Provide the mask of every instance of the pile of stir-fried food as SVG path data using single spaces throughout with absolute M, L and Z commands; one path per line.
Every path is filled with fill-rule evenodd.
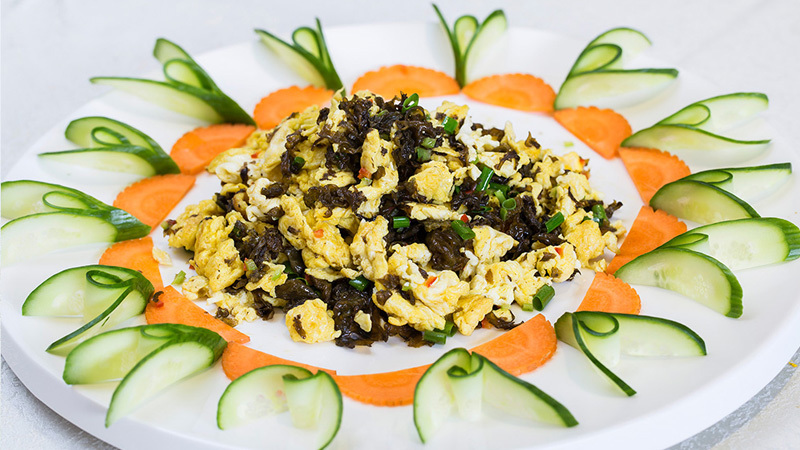
M 543 286 L 572 279 L 580 268 L 605 269 L 604 250 L 617 251 L 617 240 L 625 231 L 619 222 L 609 221 L 620 203 L 604 204 L 600 194 L 589 186 L 586 162 L 573 152 L 560 157 L 541 147 L 533 137 L 517 141 L 510 123 L 503 130 L 471 122 L 467 107 L 446 102 L 430 113 L 404 95 L 389 101 L 366 92 L 347 98 L 334 98 L 330 108 L 313 108 L 289 117 L 273 130 L 254 131 L 244 147 L 224 151 L 207 168 L 223 182 L 220 193 L 188 208 L 165 229 L 172 247 L 182 247 L 194 254 L 191 263 L 198 273 L 183 284 L 183 292 L 193 300 L 204 296 L 218 307 L 217 316 L 230 323 L 272 318 L 276 309 L 284 310 L 287 329 L 294 340 L 310 343 L 334 340 L 339 346 L 369 345 L 397 334 L 413 346 L 424 345 L 423 332 L 453 326 L 466 336 L 486 322 L 500 328 L 512 328 L 516 322 L 510 307 L 514 302 L 529 311 L 533 298 Z

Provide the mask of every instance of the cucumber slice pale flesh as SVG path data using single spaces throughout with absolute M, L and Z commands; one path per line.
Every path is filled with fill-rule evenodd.
M 218 360 L 228 343 L 214 331 L 198 328 L 193 332 L 180 335 L 154 350 L 142 359 L 128 372 L 114 391 L 106 417 L 106 427 L 128 414 L 145 402 L 176 382 L 209 368 Z
M 65 131 L 65 137 L 76 145 L 84 148 L 105 147 L 107 144 L 97 139 L 94 133 L 95 129 L 105 129 L 110 130 L 124 137 L 130 145 L 148 148 L 152 150 L 159 150 L 163 151 L 159 145 L 151 138 L 147 135 L 139 130 L 129 125 L 111 118 L 100 116 L 88 116 L 71 121 Z
M 173 42 L 163 38 L 158 38 L 154 47 L 153 55 L 162 65 L 171 60 L 178 59 L 188 60 L 194 62 L 190 55 L 178 45 Z
M 130 173 L 147 177 L 159 174 L 174 173 L 179 173 L 180 170 L 171 158 L 156 158 L 154 153 L 147 148 L 135 146 L 109 146 L 111 147 L 90 148 L 40 153 L 39 158 L 106 171 Z
M 721 132 L 752 118 L 768 108 L 768 97 L 761 93 L 733 93 L 714 97 L 696 102 L 657 123 L 661 125 L 674 124 L 690 125 L 702 130 L 714 133 Z
M 590 105 L 602 108 L 618 108 L 635 104 L 651 98 L 664 90 L 672 84 L 678 75 L 678 71 L 674 69 L 639 69 L 637 70 L 599 70 L 595 72 L 585 72 L 572 76 L 565 81 L 560 90 L 554 105 L 556 109 L 572 108 L 580 106 Z
M 468 420 L 476 420 L 481 417 L 482 412 L 483 392 L 484 377 L 483 368 L 485 359 L 476 353 L 472 353 L 470 361 L 470 367 L 466 370 L 459 366 L 452 366 L 447 372 L 448 377 L 453 394 L 456 408 L 461 418 Z
M 792 172 L 791 162 L 758 166 L 714 169 L 694 173 L 683 178 L 693 180 L 701 181 L 711 184 L 747 201 L 751 201 L 769 195 L 789 179 Z
M 728 220 L 747 218 L 760 217 L 758 213 L 745 201 L 725 190 L 705 182 L 684 178 L 664 185 L 654 194 L 649 203 L 651 207 L 662 210 L 677 217 L 693 221 L 702 224 L 708 224 Z
M 675 237 L 660 247 L 680 247 L 704 253 L 718 260 L 732 270 L 744 269 L 793 260 L 800 257 L 800 230 L 795 224 L 780 218 L 748 218 L 720 222 L 695 228 Z
M 432 435 L 439 429 L 450 415 L 455 407 L 455 401 L 448 377 L 448 371 L 454 366 L 461 367 L 465 372 L 472 366 L 469 352 L 462 348 L 457 348 L 447 352 L 429 367 L 419 380 L 415 389 L 414 400 L 414 422 L 419 435 L 423 443 L 429 440 Z
M 728 267 L 712 257 L 689 249 L 666 247 L 653 250 L 638 257 L 624 265 L 615 273 L 616 277 L 630 284 L 653 286 L 674 291 L 692 299 L 728 317 L 737 318 L 741 316 L 743 310 L 741 285 Z
M 566 313 L 557 320 L 555 328 L 558 339 L 579 350 L 605 375 L 628 396 L 636 395 L 636 391 L 610 370 L 619 360 L 619 355 L 675 357 L 702 356 L 707 354 L 704 341 L 699 335 L 684 325 L 670 320 L 657 317 L 648 316 L 585 311 L 573 313 Z M 616 351 L 616 355 L 608 355 L 609 351 Z
M 621 58 L 619 61 L 619 68 L 626 65 L 643 51 L 650 47 L 652 43 L 644 34 L 637 30 L 625 27 L 620 27 L 604 32 L 588 44 L 586 48 L 592 48 L 601 44 L 612 44 L 618 47 L 621 52 Z

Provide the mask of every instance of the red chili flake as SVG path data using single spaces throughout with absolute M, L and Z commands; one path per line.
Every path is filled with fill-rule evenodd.
M 560 247 L 555 247 L 555 251 L 557 252 L 559 256 L 563 256 L 563 249 Z
M 191 270 L 195 270 L 195 267 L 193 265 L 189 265 L 189 267 Z
M 465 194 L 472 194 L 474 191 L 474 189 L 470 189 L 470 190 L 465 191 Z
M 322 238 L 324 235 L 324 230 L 322 229 L 318 229 L 313 231 L 313 233 L 316 238 Z
M 429 276 L 425 282 L 424 283 L 425 287 L 427 287 L 429 288 L 437 281 L 438 277 L 434 276 Z
M 151 300 L 152 303 L 153 301 L 154 306 L 159 308 L 164 306 L 164 302 L 159 299 L 159 297 L 165 292 L 161 291 L 157 291 L 153 296 Z
M 470 219 L 469 218 L 466 214 L 463 214 L 460 218 L 461 221 L 465 223 L 468 223 Z
M 251 158 L 254 159 L 258 158 L 259 154 L 257 152 L 252 154 L 251 153 Z
M 488 319 L 484 319 L 479 323 L 481 324 L 481 328 L 489 329 L 493 327 L 492 326 Z
M 588 159 L 580 158 L 579 159 L 580 163 L 582 166 L 589 162 L 589 160 Z
M 358 178 L 369 178 L 371 177 L 371 173 L 368 171 L 363 167 L 362 167 L 359 169 Z

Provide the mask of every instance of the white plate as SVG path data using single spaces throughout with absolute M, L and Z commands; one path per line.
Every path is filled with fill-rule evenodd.
M 643 302 L 642 313 L 676 319 L 695 330 L 707 341 L 708 357 L 671 360 L 626 358 L 615 371 L 639 392 L 628 399 L 596 372 L 584 357 L 571 348 L 560 344 L 556 356 L 541 369 L 522 376 L 567 405 L 581 424 L 575 428 L 563 429 L 486 416 L 478 422 L 449 421 L 429 445 L 429 449 L 449 445 L 460 448 L 513 447 L 570 447 L 588 443 L 597 448 L 661 448 L 677 442 L 709 426 L 746 401 L 771 380 L 800 344 L 800 315 L 798 262 L 737 272 L 744 291 L 744 315 L 739 319 L 728 319 L 678 295 L 653 288 L 637 287 Z M 115 384 L 69 387 L 60 379 L 64 359 L 45 353 L 46 345 L 79 326 L 76 320 L 22 317 L 19 310 L 27 294 L 44 279 L 63 268 L 96 262 L 103 249 L 100 245 L 2 269 L 3 354 L 17 375 L 35 395 L 64 417 L 103 440 L 123 448 L 168 448 L 192 446 L 196 448 L 251 448 L 265 445 L 293 448 L 313 442 L 311 434 L 292 429 L 285 414 L 239 430 L 222 432 L 215 427 L 216 402 L 228 382 L 218 366 L 174 387 L 107 429 L 102 426 L 106 408 Z M 7 179 L 34 179 L 72 186 L 109 203 L 132 178 L 40 163 L 35 156 L 38 152 L 72 148 L 62 133 L 69 120 L 88 115 L 107 115 L 144 130 L 167 150 L 180 135 L 202 124 L 114 91 L 82 108 L 44 135 L 10 172 Z M 343 81 L 349 85 L 361 74 L 385 64 L 406 63 L 452 72 L 450 48 L 436 24 L 384 24 L 327 29 L 328 45 Z M 411 349 L 396 340 L 367 349 L 347 350 L 329 343 L 309 346 L 290 341 L 279 316 L 270 323 L 254 322 L 238 327 L 252 336 L 251 346 L 285 358 L 334 369 L 343 374 L 384 372 L 429 363 L 454 346 L 473 347 L 498 335 L 483 329 L 470 337 L 456 336 L 444 347 Z M 477 104 L 461 95 L 450 99 L 471 105 L 475 121 L 500 127 L 509 119 L 520 137 L 531 131 L 543 145 L 563 154 L 566 142 L 591 162 L 593 186 L 626 205 L 616 215 L 629 226 L 642 204 L 619 159 L 607 161 L 595 154 L 548 117 Z M 300 81 L 256 41 L 207 53 L 196 58 L 226 92 L 248 111 L 267 93 Z M 530 29 L 511 29 L 508 38 L 481 66 L 485 73 L 519 72 L 536 74 L 557 89 L 584 43 Z M 377 408 L 345 398 L 345 416 L 333 448 L 422 448 L 413 425 L 411 407 Z M 636 131 L 694 101 L 721 93 L 712 84 L 682 72 L 678 85 L 643 105 L 621 110 Z M 796 222 L 800 209 L 797 182 L 793 179 L 777 193 L 752 205 L 764 216 L 777 216 Z M 591 282 L 592 272 L 586 271 L 572 282 L 557 286 L 557 296 L 544 313 L 551 322 L 576 307 Z M 756 121 L 755 129 L 775 139 L 765 156 L 746 164 L 791 161 L 798 167 L 797 157 L 766 123 Z M 170 216 L 174 217 L 188 204 L 210 197 L 219 184 L 211 175 L 201 175 L 195 188 Z M 171 250 L 175 266 L 161 268 L 166 283 L 185 266 L 186 255 Z M 644 55 L 635 64 L 667 67 L 666 63 L 650 60 Z M 165 240 L 155 231 L 156 246 L 167 249 Z M 434 107 L 442 99 L 423 99 L 423 106 Z M 391 39 L 402 34 L 402 42 Z

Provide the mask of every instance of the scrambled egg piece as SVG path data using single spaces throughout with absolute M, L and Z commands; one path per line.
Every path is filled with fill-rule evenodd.
M 173 247 L 182 247 L 189 251 L 194 251 L 198 229 L 200 224 L 205 218 L 222 214 L 222 209 L 212 200 L 203 200 L 197 204 L 188 206 L 184 212 L 178 216 L 176 222 L 170 229 L 173 233 L 169 238 L 169 245 Z
M 379 216 L 372 222 L 362 220 L 357 232 L 353 237 L 350 247 L 354 263 L 360 267 L 365 277 L 374 280 L 382 278 L 389 272 L 388 263 L 386 253 L 386 247 L 384 239 L 388 232 L 388 222 L 383 216 Z
M 219 308 L 223 308 L 229 312 L 230 316 L 237 324 L 243 321 L 248 322 L 255 320 L 258 316 L 253 306 L 253 294 L 248 291 L 242 291 L 235 295 L 223 292 L 216 292 L 208 299 L 208 303 L 213 303 Z
M 409 182 L 415 186 L 417 193 L 428 199 L 430 202 L 442 204 L 450 201 L 453 184 L 453 177 L 445 163 L 440 161 L 430 161 L 423 164 L 416 174 L 409 178 Z
M 171 266 L 172 262 L 171 258 L 167 252 L 153 245 L 152 254 L 153 258 L 161 265 L 167 266 Z
M 471 290 L 468 282 L 462 281 L 456 273 L 446 269 L 438 274 L 432 283 L 424 283 L 413 286 L 412 291 L 415 298 L 423 303 L 435 313 L 443 317 L 453 312 L 457 306 L 458 300 L 462 295 L 466 295 Z
M 510 236 L 491 227 L 482 225 L 472 228 L 475 235 L 473 243 L 474 252 L 475 256 L 483 262 L 493 262 L 497 261 L 518 243 Z
M 182 294 L 190 300 L 197 300 L 200 296 L 205 297 L 209 296 L 208 285 L 208 278 L 198 275 L 190 278 L 182 283 Z
M 393 292 L 382 306 L 376 299 L 377 292 L 373 296 L 374 303 L 388 314 L 388 322 L 393 325 L 400 326 L 408 324 L 415 329 L 421 331 L 428 331 L 436 329 L 441 329 L 445 326 L 446 320 L 441 316 L 432 311 L 430 308 L 420 302 L 413 305 L 406 300 L 397 292 Z
M 457 309 L 453 315 L 453 321 L 461 333 L 468 336 L 472 334 L 477 325 L 493 308 L 493 303 L 491 299 L 479 294 L 470 294 L 459 299 Z
M 308 250 L 322 257 L 332 268 L 337 269 L 348 267 L 351 263 L 351 255 L 349 249 L 336 226 L 326 222 L 314 223 L 315 229 L 309 224 L 308 219 L 313 219 L 313 214 L 305 215 L 301 206 L 300 200 L 291 196 L 283 195 L 281 199 L 281 206 L 285 213 L 279 220 L 279 230 L 295 248 Z
M 258 282 L 250 282 L 246 285 L 246 289 L 250 291 L 261 289 L 273 297 L 276 295 L 275 288 L 283 284 L 288 280 L 288 275 L 284 271 L 286 266 L 281 264 L 276 264 L 264 261 L 264 274 Z
M 354 317 L 354 321 L 358 324 L 361 329 L 368 333 L 372 331 L 372 320 L 370 315 L 360 310 L 356 312 Z
M 523 270 L 519 262 L 513 261 L 503 261 L 485 265 L 479 265 L 477 274 L 473 278 L 471 284 L 471 293 L 484 295 L 492 300 L 495 306 L 510 305 L 515 299 L 514 293 L 517 285 L 517 282 L 521 277 Z
M 286 325 L 293 340 L 297 342 L 314 343 L 330 341 L 340 336 L 342 332 L 334 329 L 335 323 L 332 317 L 332 311 L 328 311 L 325 303 L 319 299 L 306 300 L 303 304 L 290 309 L 286 314 Z
M 549 246 L 536 251 L 530 257 L 535 259 L 536 268 L 540 274 L 552 278 L 553 282 L 562 282 L 567 280 L 575 270 L 581 267 L 574 248 L 572 244 L 568 243 L 564 243 L 557 247 Z
M 242 262 L 232 239 L 227 237 L 233 228 L 233 224 L 227 226 L 225 217 L 216 216 L 202 222 L 198 228 L 195 249 L 194 263 L 197 273 L 208 278 L 211 291 L 219 291 L 230 285 L 245 273 L 244 263 Z
M 357 189 L 367 198 L 358 208 L 358 213 L 368 218 L 372 218 L 377 214 L 382 196 L 395 190 L 400 179 L 392 153 L 394 146 L 392 142 L 381 139 L 378 130 L 373 129 L 367 135 L 362 147 L 361 166 L 373 177 L 371 185 L 358 185 Z M 377 174 L 382 171 L 382 176 L 377 178 Z
M 396 244 L 391 247 L 392 254 L 388 260 L 388 270 L 390 274 L 397 275 L 401 280 L 409 282 L 413 285 L 423 284 L 427 280 L 422 275 L 419 265 L 426 265 L 430 260 L 432 255 L 426 245 L 421 243 L 416 243 L 407 245 Z
M 420 203 L 408 203 L 411 209 L 410 214 L 410 218 L 417 220 L 426 220 L 426 219 L 442 221 L 443 220 L 455 220 L 459 219 L 463 213 L 461 210 L 455 211 L 446 206 Z

